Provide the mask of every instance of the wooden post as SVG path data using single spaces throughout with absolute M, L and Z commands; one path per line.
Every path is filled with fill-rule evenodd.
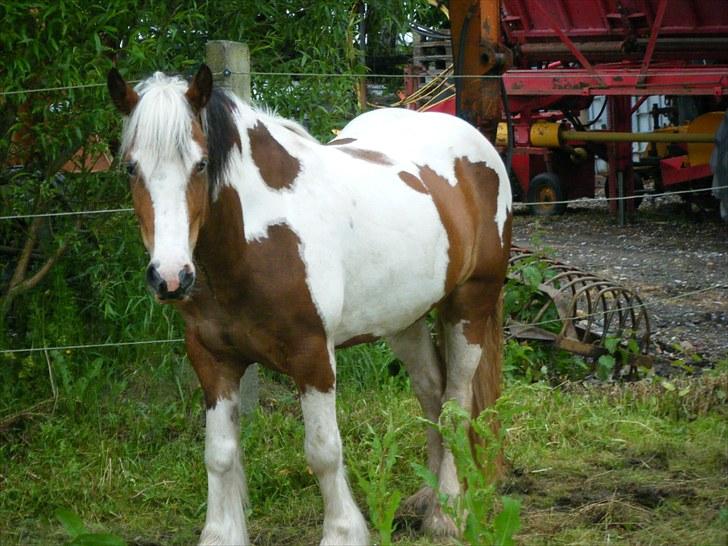
M 250 56 L 247 44 L 237 42 L 220 40 L 206 42 L 206 61 L 213 73 L 216 85 L 230 90 L 245 102 L 249 102 L 251 97 Z M 240 412 L 244 415 L 250 415 L 258 405 L 259 397 L 259 384 L 258 365 L 254 364 L 247 369 L 241 381 L 240 388 Z
M 206 48 L 206 60 L 214 75 L 215 85 L 229 89 L 246 102 L 250 102 L 251 94 L 250 65 L 250 56 L 247 44 L 223 40 L 207 41 Z

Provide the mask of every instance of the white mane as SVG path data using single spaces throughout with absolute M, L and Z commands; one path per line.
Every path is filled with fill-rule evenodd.
M 164 159 L 181 159 L 184 163 L 189 164 L 195 147 L 192 136 L 192 125 L 193 115 L 185 94 L 189 84 L 179 76 L 169 76 L 157 71 L 154 75 L 138 84 L 134 89 L 139 95 L 139 101 L 125 121 L 122 135 L 121 152 L 122 158 L 133 149 L 143 151 L 146 161 L 157 162 Z M 254 107 L 245 103 L 228 91 L 221 90 L 243 119 L 248 116 L 284 127 L 301 138 L 318 143 L 302 125 L 279 116 L 270 109 L 263 107 Z M 203 112 L 203 129 L 208 137 L 216 129 L 208 126 L 209 117 L 207 107 Z M 234 125 L 236 115 L 229 118 Z M 216 153 L 210 150 L 211 160 Z M 238 132 L 241 127 L 234 127 Z M 220 166 L 224 168 L 224 160 Z
M 156 158 L 165 158 L 180 157 L 187 162 L 192 149 L 192 115 L 189 104 L 184 94 L 188 88 L 187 82 L 178 76 L 169 76 L 157 71 L 154 75 L 140 83 L 134 88 L 141 98 L 129 117 L 125 121 L 122 136 L 121 150 L 122 156 L 131 150 L 132 146 Z

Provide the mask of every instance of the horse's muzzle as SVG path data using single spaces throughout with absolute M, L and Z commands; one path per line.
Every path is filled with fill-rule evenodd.
M 195 281 L 195 273 L 189 265 L 185 265 L 178 273 L 178 279 L 168 283 L 160 274 L 158 269 L 154 264 L 150 264 L 147 269 L 146 274 L 147 284 L 151 290 L 160 301 L 171 301 L 184 299 L 189 293 Z

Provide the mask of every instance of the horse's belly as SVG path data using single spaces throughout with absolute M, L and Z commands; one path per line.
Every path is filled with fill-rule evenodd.
M 338 317 L 331 321 L 331 334 L 337 344 L 357 336 L 366 335 L 383 336 L 401 331 L 419 318 L 444 296 L 445 282 L 448 263 L 448 236 L 430 196 L 414 192 L 404 187 L 401 196 L 392 196 L 389 202 L 379 201 L 376 206 L 368 207 L 366 202 L 360 204 L 359 210 L 351 211 L 348 224 L 343 227 L 344 236 L 339 237 L 341 264 L 340 268 L 342 300 Z

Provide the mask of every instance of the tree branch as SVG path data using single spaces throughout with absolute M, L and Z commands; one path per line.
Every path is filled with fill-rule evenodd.
M 6 293 L 8 296 L 16 286 L 22 282 L 26 275 L 31 256 L 38 238 L 38 234 L 44 218 L 35 217 L 30 224 L 28 235 L 8 286 Z
M 65 242 L 58 247 L 55 251 L 37 271 L 30 277 L 10 287 L 7 296 L 13 298 L 21 293 L 32 289 L 39 284 L 66 251 L 70 243 L 70 239 L 67 238 Z M 80 222 L 78 218 L 74 224 L 74 229 L 78 229 Z

